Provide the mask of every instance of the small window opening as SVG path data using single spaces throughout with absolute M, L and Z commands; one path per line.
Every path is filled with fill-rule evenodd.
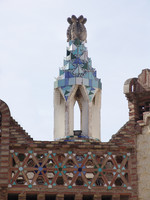
M 19 175 L 16 181 L 18 185 L 19 184 L 24 184 L 25 182 L 24 177 L 21 175 Z
M 27 194 L 26 196 L 26 200 L 37 200 L 37 195 L 35 194 Z
M 127 195 L 121 195 L 120 198 L 120 200 L 129 200 L 129 196 Z
M 93 195 L 83 195 L 83 200 L 93 200 Z
M 81 130 L 74 130 L 73 133 L 74 131 L 74 136 L 81 136 L 82 132 Z
M 123 182 L 121 178 L 117 178 L 115 181 L 115 185 L 118 186 L 122 186 Z
M 64 195 L 64 200 L 74 200 L 75 198 L 75 196 L 73 195 Z
M 25 157 L 25 155 L 21 153 L 20 154 L 19 152 L 18 157 L 21 162 L 24 161 Z
M 79 106 L 77 101 L 76 100 L 74 107 L 74 130 L 81 130 L 81 120 L 80 119 L 81 115 Z
M 43 185 L 44 184 L 44 180 L 42 176 L 39 176 L 36 181 L 38 185 Z
M 64 181 L 62 177 L 58 177 L 56 181 L 57 185 L 64 185 Z
M 74 167 L 74 162 L 72 160 L 68 160 L 66 164 L 67 169 L 68 168 L 70 168 Z
M 127 182 L 128 182 L 128 174 L 127 172 L 124 176 Z
M 15 172 L 13 170 L 12 173 L 11 177 L 13 178 L 15 174 Z
M 54 160 L 48 159 L 47 164 L 46 162 L 46 167 L 49 168 L 51 168 L 55 166 L 54 162 L 52 161 Z
M 107 195 L 105 196 L 106 195 L 102 196 L 102 200 L 112 200 L 112 196 L 109 195 L 108 197 Z
M 58 156 L 58 160 L 59 162 L 63 162 L 63 161 L 65 158 L 63 154 L 59 154 Z
M 135 88 L 133 84 L 131 87 L 131 92 L 134 92 L 135 90 Z
M 13 168 L 16 164 L 16 163 L 13 157 L 12 162 L 12 163 Z
M 56 195 L 45 195 L 45 200 L 56 200 Z
M 116 160 L 118 164 L 122 163 L 123 157 L 121 156 L 116 156 Z
M 97 178 L 96 183 L 97 186 L 104 186 L 104 182 L 102 178 Z
M 8 194 L 8 200 L 18 200 L 18 194 Z
M 39 161 L 42 161 L 44 157 L 44 155 L 42 154 L 37 154 L 37 156 L 36 156 Z
M 125 168 L 128 169 L 128 160 L 125 165 Z
M 149 101 L 147 102 L 142 102 L 139 106 L 139 119 L 142 120 L 143 118 L 143 112 L 150 111 L 150 102 Z
M 104 157 L 100 155 L 98 155 L 97 154 L 96 159 L 98 163 L 102 163 L 104 159 Z
M 112 169 L 114 165 L 113 164 L 111 160 L 108 160 L 105 166 L 107 170 L 108 169 Z
M 73 177 L 73 173 L 71 172 L 67 172 L 66 175 L 68 180 L 72 180 Z
M 83 177 L 78 177 L 76 181 L 76 185 L 83 185 L 84 183 L 83 179 L 81 178 Z
M 87 167 L 85 168 L 94 168 L 94 164 L 92 160 L 89 160 L 87 161 L 85 166 Z

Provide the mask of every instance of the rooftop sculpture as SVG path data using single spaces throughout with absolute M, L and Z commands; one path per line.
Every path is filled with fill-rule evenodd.
M 86 23 L 87 19 L 82 16 L 82 15 L 77 18 L 75 15 L 72 15 L 71 19 L 70 16 L 67 20 L 70 25 L 67 30 L 67 42 L 69 42 L 71 40 L 80 39 L 78 40 L 85 41 L 86 43 L 87 33 L 86 29 L 84 25 Z

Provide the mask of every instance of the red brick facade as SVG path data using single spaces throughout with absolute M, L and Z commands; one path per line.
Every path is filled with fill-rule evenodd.
M 32 196 L 36 195 L 37 199 L 45 200 L 46 196 L 51 198 L 52 197 L 47 195 L 56 195 L 56 199 L 63 199 L 68 197 L 65 195 L 72 195 L 71 198 L 78 199 L 85 199 L 89 196 L 94 199 L 114 199 L 112 200 L 128 199 L 137 200 L 137 176 L 136 153 L 136 136 L 140 131 L 140 129 L 135 121 L 131 120 L 124 125 L 119 131 L 109 142 L 105 143 L 92 139 L 89 139 L 76 136 L 56 141 L 49 142 L 39 141 L 34 141 L 17 123 L 10 115 L 9 108 L 2 100 L 0 103 L 0 110 L 2 115 L 1 130 L 1 140 L 0 185 L 0 200 L 6 200 L 13 197 L 15 200 L 15 194 L 17 194 L 19 200 L 31 199 L 26 195 Z

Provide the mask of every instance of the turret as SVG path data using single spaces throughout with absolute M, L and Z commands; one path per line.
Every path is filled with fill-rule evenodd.
M 86 29 L 84 25 L 86 20 L 83 16 L 77 17 L 73 15 L 71 18 L 68 18 L 69 26 L 67 32 L 67 40 L 69 44 L 66 51 L 66 56 L 64 60 L 63 67 L 59 69 L 59 75 L 54 84 L 54 138 L 57 139 L 76 134 L 78 134 L 82 136 L 96 138 L 100 139 L 100 117 L 101 95 L 101 87 L 102 85 L 100 79 L 97 78 L 96 71 L 92 66 L 92 62 L 88 55 L 87 49 L 85 45 L 87 34 Z M 80 109 L 80 131 L 76 132 L 74 129 L 74 106 L 77 101 Z
M 132 78 L 127 80 L 124 85 L 124 92 L 128 100 L 129 112 L 129 119 L 138 121 L 139 120 L 143 120 L 143 113 L 149 111 L 150 111 L 150 70 L 148 69 L 144 69 L 140 75 L 139 74 L 138 78 Z

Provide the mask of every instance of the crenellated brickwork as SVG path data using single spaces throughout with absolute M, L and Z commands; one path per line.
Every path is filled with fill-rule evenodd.
M 7 187 L 8 183 L 8 179 L 9 161 L 9 137 L 10 119 L 10 112 L 8 106 L 1 100 L 0 101 L 1 122 L 1 136 L 0 153 L 0 187 Z
M 33 141 L 33 139 L 27 134 L 25 130 L 23 130 L 23 129 L 11 116 L 10 118 L 10 143 L 12 143 L 17 144 L 15 143 L 21 144 L 32 143 Z
M 140 75 L 136 78 L 129 79 L 125 82 L 124 87 L 124 92 L 128 100 L 129 114 L 129 119 L 132 120 L 142 120 L 143 118 L 143 112 L 149 111 L 150 109 L 150 70 L 148 69 L 144 69 Z
M 20 126 L 10 115 L 10 112 L 8 107 L 6 103 L 1 100 L 0 101 L 0 116 L 1 114 L 0 121 L 0 199 L 3 200 L 7 200 L 7 192 L 9 175 L 10 159 L 10 144 L 12 143 L 19 144 L 32 142 L 32 140 L 29 136 Z

